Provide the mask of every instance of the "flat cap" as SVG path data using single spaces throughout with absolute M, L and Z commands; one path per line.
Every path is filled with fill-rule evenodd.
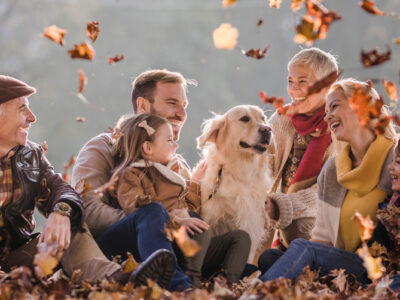
M 21 81 L 15 78 L 9 76 L 1 75 L 0 76 L 0 104 L 4 103 L 11 100 L 22 97 L 26 97 L 36 93 L 36 89 Z

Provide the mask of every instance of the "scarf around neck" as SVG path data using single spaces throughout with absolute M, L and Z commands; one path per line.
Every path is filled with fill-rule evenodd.
M 306 180 L 317 177 L 321 170 L 324 156 L 331 140 L 330 132 L 328 130 L 328 124 L 324 121 L 325 113 L 325 108 L 324 106 L 317 110 L 315 114 L 311 116 L 303 115 L 305 114 L 298 114 L 291 117 L 291 122 L 297 132 L 303 136 L 309 134 L 312 136 L 311 141 L 306 150 L 301 160 L 300 164 L 290 185 Z

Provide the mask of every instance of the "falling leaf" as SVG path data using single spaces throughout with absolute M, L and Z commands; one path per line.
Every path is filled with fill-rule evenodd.
M 95 21 L 92 22 L 88 21 L 86 29 L 87 36 L 92 40 L 92 43 L 94 43 L 97 39 L 100 31 L 99 26 L 99 22 L 95 22 Z
M 379 53 L 377 49 L 374 49 L 368 52 L 361 51 L 361 60 L 364 67 L 370 67 L 382 64 L 386 61 L 390 60 L 391 56 L 391 51 L 389 47 L 386 53 Z
M 183 254 L 187 257 L 191 257 L 195 255 L 201 248 L 196 241 L 190 238 L 189 237 L 184 226 L 181 226 L 178 230 L 174 230 L 172 231 L 173 237 L 174 237 L 176 242 Z
M 81 179 L 76 185 L 74 189 L 78 194 L 83 195 L 90 191 L 91 188 L 89 183 L 85 182 L 85 179 Z
M 138 267 L 139 263 L 137 262 L 136 261 L 133 256 L 130 252 L 127 252 L 127 260 L 124 261 L 121 265 L 122 271 L 125 273 L 130 273 L 136 269 Z
M 123 136 L 123 134 L 119 128 L 115 128 L 109 127 L 109 129 L 104 133 L 111 133 L 112 135 L 112 139 L 114 139 L 114 140 L 118 139 Z
M 269 46 L 261 50 L 260 48 L 258 49 L 253 49 L 253 48 L 247 51 L 247 52 L 243 50 L 242 51 L 243 54 L 249 57 L 255 58 L 256 59 L 260 59 L 264 58 L 269 48 Z
M 363 246 L 357 250 L 357 254 L 362 258 L 363 262 L 363 264 L 368 273 L 368 277 L 372 280 L 374 280 L 378 279 L 382 276 L 385 269 L 382 264 L 382 260 L 380 257 L 374 258 L 371 255 L 366 244 L 364 243 L 363 242 Z
M 46 37 L 59 44 L 62 46 L 63 46 L 63 39 L 66 33 L 66 30 L 59 28 L 55 25 L 53 25 L 45 28 L 43 33 L 42 36 Z
M 78 71 L 79 77 L 79 86 L 78 93 L 82 94 L 83 91 L 87 83 L 87 78 L 82 70 L 80 70 Z
M 114 57 L 110 57 L 108 60 L 108 63 L 111 64 L 121 61 L 121 60 L 125 59 L 125 55 L 123 54 L 121 55 L 115 55 Z
M 338 269 L 340 270 L 334 269 L 336 270 L 331 271 L 331 275 L 335 277 L 334 278 L 332 281 L 333 284 L 338 288 L 339 292 L 343 292 L 345 289 L 347 281 L 346 275 L 344 269 Z
M 274 96 L 272 97 L 267 97 L 265 93 L 262 90 L 259 94 L 260 97 L 263 102 L 267 104 L 273 104 L 275 107 L 275 109 L 279 109 L 279 108 L 283 107 L 284 103 L 284 98 L 279 98 Z
M 389 81 L 387 81 L 383 79 L 382 82 L 385 89 L 388 95 L 390 100 L 394 101 L 398 101 L 399 97 L 398 92 L 398 90 L 396 86 L 393 82 Z
M 283 0 L 269 0 L 269 5 L 270 7 L 279 9 L 281 5 L 282 1 Z
M 257 26 L 260 27 L 263 23 L 263 19 L 259 19 L 257 23 Z
M 291 7 L 292 10 L 295 11 L 299 10 L 301 8 L 302 4 L 305 0 L 292 0 Z
M 101 197 L 102 196 L 108 191 L 112 191 L 115 189 L 115 185 L 120 177 L 116 176 L 106 183 L 92 191 L 96 194 Z
M 92 46 L 87 43 L 84 43 L 80 44 L 76 44 L 74 45 L 74 49 L 68 50 L 68 52 L 70 55 L 72 59 L 78 58 L 82 59 L 93 60 L 93 59 L 95 55 L 95 51 Z
M 384 14 L 386 13 L 378 9 L 375 5 L 374 1 L 368 0 L 361 0 L 363 1 L 359 2 L 359 6 L 367 12 L 371 14 L 382 16 L 386 15 Z
M 238 1 L 236 0 L 222 0 L 222 5 L 223 7 L 227 7 L 232 5 L 236 3 Z
M 368 240 L 372 237 L 372 233 L 375 227 L 370 217 L 368 215 L 365 219 L 357 210 L 353 215 L 352 219 L 358 231 L 361 238 L 362 242 L 364 242 Z
M 85 118 L 83 117 L 76 117 L 76 121 L 80 123 L 81 123 L 85 122 Z
M 230 23 L 222 23 L 218 28 L 214 30 L 213 35 L 213 39 L 215 47 L 219 49 L 223 49 L 230 50 L 236 47 L 238 35 L 240 34 L 239 33 L 238 29 L 233 27 Z
M 53 269 L 57 266 L 62 255 L 61 251 L 57 251 L 57 247 L 58 247 L 56 242 L 49 245 L 45 243 L 41 243 L 37 245 L 37 253 L 34 258 L 34 263 L 33 261 L 35 273 L 40 279 L 47 276 L 53 274 Z
M 400 46 L 400 38 L 398 38 L 394 40 L 395 43 Z
M 44 141 L 41 145 L 41 146 L 43 149 L 45 156 L 47 154 L 48 150 L 48 145 L 46 141 Z
M 341 72 L 339 73 L 336 71 L 334 71 L 332 72 L 320 80 L 316 81 L 313 85 L 308 87 L 308 95 L 318 93 L 323 89 L 330 86 L 332 84 L 336 81 L 339 76 L 340 76 Z
M 68 162 L 64 164 L 64 170 L 62 176 L 63 180 L 66 182 L 68 182 L 70 178 L 69 174 L 69 170 L 75 162 L 76 160 L 75 156 L 71 156 Z

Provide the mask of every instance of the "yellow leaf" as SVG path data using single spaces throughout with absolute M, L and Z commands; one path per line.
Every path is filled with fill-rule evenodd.
M 89 189 L 91 188 L 89 183 L 86 183 L 84 179 L 82 179 L 77 183 L 75 187 L 75 191 L 81 195 L 83 195 L 91 190 Z
M 183 254 L 187 257 L 191 257 L 195 255 L 201 248 L 196 241 L 195 241 L 188 236 L 186 230 L 184 226 L 182 226 L 177 230 L 173 230 L 172 233 L 174 237 L 177 244 L 181 250 Z
M 361 257 L 364 263 L 363 264 L 366 269 L 368 273 L 368 277 L 372 280 L 378 279 L 382 277 L 384 270 L 385 272 L 385 268 L 382 264 L 382 260 L 380 257 L 376 258 L 373 258 L 370 253 L 366 244 L 364 243 L 363 242 L 363 246 L 357 250 L 357 254 Z
M 62 255 L 57 249 L 57 243 L 55 242 L 48 246 L 46 243 L 40 243 L 37 247 L 38 251 L 34 258 L 35 272 L 38 277 L 42 278 L 49 275 L 53 274 L 53 269 L 57 266 Z
M 238 1 L 236 0 L 222 0 L 222 5 L 223 7 L 227 7 L 232 5 L 236 3 Z
M 136 269 L 138 267 L 139 263 L 136 262 L 133 256 L 130 252 L 127 252 L 127 260 L 124 261 L 121 265 L 122 269 L 124 273 L 130 273 Z
M 357 210 L 353 215 L 352 219 L 354 222 L 356 227 L 359 232 L 362 241 L 364 242 L 370 239 L 375 226 L 369 216 L 368 215 L 365 219 Z
M 237 39 L 239 35 L 239 33 L 238 29 L 233 27 L 230 23 L 222 23 L 218 28 L 214 30 L 213 35 L 213 39 L 215 47 L 219 49 L 223 49 L 230 50 L 235 48 L 237 43 Z

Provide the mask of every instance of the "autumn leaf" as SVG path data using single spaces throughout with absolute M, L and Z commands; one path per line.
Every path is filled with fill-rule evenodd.
M 108 191 L 112 191 L 115 189 L 115 185 L 120 177 L 117 176 L 111 179 L 106 183 L 92 191 L 96 194 L 101 197 Z
M 340 76 L 341 72 L 339 74 L 337 71 L 333 71 L 323 78 L 317 81 L 311 86 L 308 87 L 308 95 L 314 94 L 319 92 L 326 87 L 328 87 L 336 81 L 339 76 Z
M 34 258 L 34 263 L 33 261 L 35 274 L 40 278 L 42 278 L 52 274 L 54 269 L 58 264 L 61 258 L 62 254 L 60 251 L 57 251 L 57 247 L 58 247 L 56 242 L 49 245 L 45 243 L 41 243 L 37 245 L 37 253 Z
M 370 67 L 374 66 L 379 65 L 391 59 L 391 51 L 389 47 L 386 53 L 379 53 L 377 49 L 374 49 L 368 52 L 361 51 L 361 61 L 365 68 L 366 67 Z
M 136 261 L 133 256 L 130 252 L 127 252 L 127 260 L 124 261 L 121 265 L 122 271 L 125 273 L 130 273 L 136 269 L 138 267 L 139 263 L 137 262 Z
M 276 107 L 274 108 L 277 109 L 283 107 L 284 103 L 284 98 L 279 98 L 274 96 L 272 97 L 267 97 L 265 93 L 262 90 L 259 94 L 260 97 L 263 102 L 267 104 L 272 104 Z
M 305 0 L 292 0 L 291 7 L 292 10 L 295 11 L 299 10 L 301 8 L 302 4 Z
M 69 170 L 75 162 L 76 160 L 75 156 L 71 156 L 68 162 L 64 164 L 64 170 L 62 176 L 63 180 L 66 182 L 68 182 L 70 178 L 69 174 Z
M 82 70 L 80 70 L 78 71 L 79 77 L 79 86 L 78 93 L 81 94 L 82 94 L 83 91 L 87 83 L 87 78 Z
M 236 0 L 222 0 L 222 5 L 223 7 L 227 7 L 232 5 L 236 3 L 238 1 Z
M 235 48 L 237 43 L 237 39 L 239 35 L 239 33 L 238 29 L 233 27 L 230 23 L 222 23 L 218 28 L 214 30 L 213 35 L 213 39 L 215 47 L 219 49 L 223 49 L 230 50 Z
M 82 178 L 76 185 L 74 189 L 78 194 L 83 195 L 90 191 L 91 188 L 89 183 L 85 182 L 84 178 L 83 180 Z
M 45 156 L 47 154 L 48 150 L 48 145 L 46 141 L 44 141 L 41 145 L 41 146 L 43 149 Z
M 382 82 L 385 89 L 388 95 L 390 100 L 394 101 L 398 101 L 399 97 L 398 92 L 398 90 L 396 86 L 393 82 L 389 81 L 387 81 L 383 79 Z
M 263 23 L 263 19 L 259 19 L 257 23 L 257 26 L 260 27 Z
M 400 38 L 398 38 L 394 40 L 394 43 L 400 46 Z
M 55 42 L 63 46 L 63 39 L 66 33 L 66 30 L 64 29 L 59 28 L 55 25 L 50 26 L 45 28 L 43 33 L 42 36 L 46 37 Z
M 270 7 L 279 9 L 281 5 L 282 1 L 283 0 L 269 0 L 269 5 Z
M 257 59 L 261 59 L 264 58 L 269 48 L 269 46 L 261 50 L 260 48 L 256 49 L 253 49 L 253 48 L 247 51 L 242 50 L 242 53 L 247 56 L 250 57 Z
M 111 133 L 112 137 L 112 139 L 116 140 L 123 136 L 123 134 L 119 128 L 115 128 L 109 127 L 109 129 L 104 133 Z
M 183 254 L 187 257 L 191 257 L 195 255 L 201 248 L 196 241 L 190 238 L 187 234 L 186 230 L 184 226 L 182 226 L 177 230 L 172 230 L 172 234 L 175 239 L 176 242 Z
M 95 21 L 92 22 L 88 21 L 86 29 L 87 36 L 92 40 L 92 43 L 94 43 L 97 39 L 100 31 L 99 26 L 99 22 L 95 22 Z
M 357 210 L 353 215 L 352 219 L 358 231 L 361 238 L 362 242 L 364 242 L 368 240 L 372 237 L 372 233 L 374 229 L 375 226 L 372 221 L 370 217 L 368 215 L 365 219 Z
M 110 57 L 108 60 L 108 63 L 111 64 L 121 61 L 121 60 L 125 59 L 125 55 L 123 54 L 121 55 L 115 55 L 114 57 Z
M 382 16 L 386 15 L 384 14 L 386 13 L 378 9 L 375 5 L 374 1 L 368 0 L 361 0 L 363 1 L 359 2 L 359 6 L 367 12 L 371 14 Z
M 85 118 L 83 117 L 76 117 L 76 121 L 79 123 L 81 123 L 85 122 Z
M 80 44 L 76 44 L 74 45 L 74 49 L 68 50 L 68 52 L 70 55 L 72 59 L 78 58 L 80 59 L 93 60 L 93 59 L 95 55 L 95 51 L 92 46 L 87 43 L 84 43 Z
M 363 246 L 357 250 L 357 254 L 362 258 L 363 262 L 363 264 L 368 273 L 368 277 L 372 280 L 375 280 L 381 278 L 385 269 L 385 268 L 382 264 L 382 260 L 380 257 L 374 258 L 371 255 L 366 244 L 364 243 L 363 242 Z
M 339 292 L 343 292 L 345 289 L 347 281 L 346 275 L 344 269 L 338 269 L 340 270 L 334 269 L 336 270 L 331 271 L 331 275 L 335 278 L 332 281 L 332 283 L 336 286 L 339 291 Z
M 299 25 L 296 26 L 296 30 L 297 34 L 294 39 L 295 42 L 299 44 L 306 43 L 307 45 L 311 45 L 317 38 L 318 40 L 319 33 L 314 31 L 314 25 L 312 20 L 306 17 L 304 17 Z

